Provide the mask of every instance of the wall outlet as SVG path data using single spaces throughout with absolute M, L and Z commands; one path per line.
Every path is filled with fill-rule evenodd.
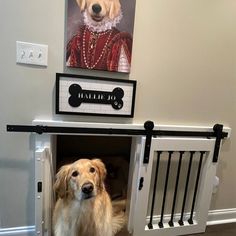
M 214 195 L 217 191 L 219 187 L 219 181 L 220 183 L 219 178 L 220 177 L 215 176 L 213 182 L 213 193 Z
M 16 41 L 16 62 L 19 63 L 35 65 L 46 66 L 48 65 L 48 45 L 38 44 L 30 43 L 26 42 Z

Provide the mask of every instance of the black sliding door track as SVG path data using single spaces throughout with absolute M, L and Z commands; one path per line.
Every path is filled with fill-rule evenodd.
M 128 129 L 122 128 L 124 129 L 116 128 L 91 128 L 73 127 L 53 126 L 31 125 L 6 125 L 7 132 L 27 132 L 41 134 L 45 133 L 58 134 L 90 134 L 113 135 L 119 135 L 142 136 L 146 136 L 146 139 L 144 155 L 144 163 L 149 163 L 149 156 L 152 136 L 164 136 L 187 137 L 201 137 L 210 138 L 215 137 L 216 139 L 215 150 L 214 155 L 213 162 L 217 162 L 221 140 L 227 137 L 228 133 L 223 131 L 223 125 L 217 124 L 213 126 L 212 132 L 196 131 L 182 131 L 160 130 L 154 130 L 154 123 L 151 121 L 145 121 L 143 129 Z

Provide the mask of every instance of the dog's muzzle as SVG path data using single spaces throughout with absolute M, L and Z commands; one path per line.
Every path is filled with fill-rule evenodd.
M 91 183 L 86 183 L 82 185 L 83 200 L 84 199 L 88 199 L 94 196 L 93 192 L 94 188 L 94 185 Z
M 98 4 L 93 4 L 92 7 L 92 14 L 91 16 L 93 20 L 97 22 L 101 22 L 103 19 L 105 17 L 101 15 L 102 7 Z

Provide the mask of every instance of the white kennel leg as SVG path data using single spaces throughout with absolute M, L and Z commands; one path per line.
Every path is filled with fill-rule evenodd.
M 52 234 L 51 229 L 52 221 L 53 195 L 52 186 L 54 173 L 53 169 L 52 156 L 50 149 L 51 143 L 51 137 L 48 135 L 41 135 L 36 137 L 35 160 L 35 217 L 36 235 L 41 236 L 51 236 Z
M 43 236 L 43 223 L 44 225 L 43 218 L 43 185 L 42 187 L 43 181 L 43 159 L 44 150 L 42 149 L 38 149 L 40 150 L 36 150 L 35 155 L 35 219 L 36 235 L 41 236 Z

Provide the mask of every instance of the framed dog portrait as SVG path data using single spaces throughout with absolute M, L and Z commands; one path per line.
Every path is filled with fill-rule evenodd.
M 66 33 L 67 37 L 66 42 L 66 64 L 68 67 L 81 68 L 92 70 L 98 70 L 130 73 L 132 54 L 133 31 L 135 10 L 135 0 L 67 0 L 67 29 Z
M 88 115 L 110 116 L 129 117 L 133 117 L 134 113 L 135 98 L 136 88 L 136 81 L 132 80 L 111 79 L 107 78 L 96 77 L 79 75 L 73 75 L 69 74 L 57 73 L 56 76 L 56 114 Z

